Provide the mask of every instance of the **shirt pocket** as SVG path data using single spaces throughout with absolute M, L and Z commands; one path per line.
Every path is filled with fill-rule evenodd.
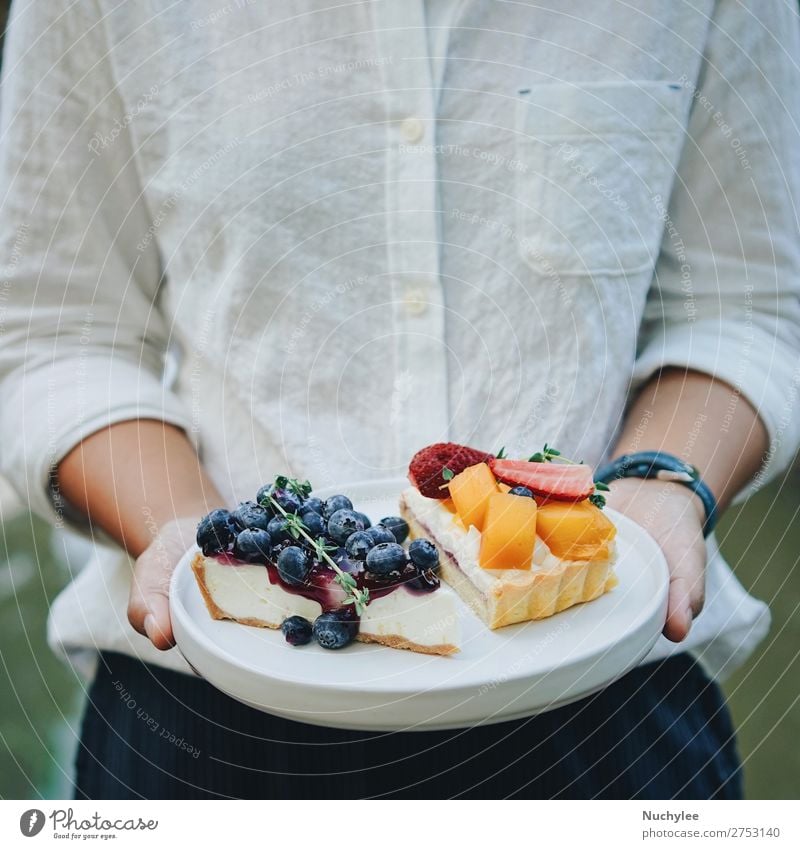
M 547 83 L 520 89 L 516 117 L 517 158 L 516 191 L 518 242 L 524 260 L 541 273 L 575 276 L 628 276 L 654 268 L 666 219 L 666 208 L 684 136 L 687 110 L 683 87 L 677 83 L 650 81 Z

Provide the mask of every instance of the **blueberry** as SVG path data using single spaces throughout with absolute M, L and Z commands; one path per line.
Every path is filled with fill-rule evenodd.
M 383 543 L 391 543 L 396 542 L 396 540 L 393 533 L 381 524 L 377 524 L 367 530 L 376 545 Z
M 344 508 L 337 511 L 331 515 L 328 521 L 327 530 L 328 535 L 336 542 L 340 544 L 344 544 L 350 535 L 358 531 L 364 531 L 364 526 L 362 521 L 359 517 L 352 509 Z
M 340 569 L 344 572 L 355 575 L 361 573 L 364 569 L 364 561 L 352 558 L 345 552 L 343 555 L 335 556 L 334 559 Z M 344 552 L 344 549 L 339 550 Z
M 290 490 L 278 487 L 274 484 L 268 484 L 259 489 L 256 499 L 258 503 L 274 514 L 278 515 L 279 511 L 275 510 L 271 503 L 270 499 L 274 499 L 285 512 L 293 514 L 299 512 L 302 502 L 302 498 Z
M 210 556 L 228 551 L 234 540 L 239 527 L 230 512 L 224 509 L 217 509 L 212 511 L 199 522 L 197 529 L 196 541 L 205 556 Z
M 370 534 L 365 531 L 357 531 L 350 535 L 346 540 L 345 547 L 348 555 L 353 558 L 362 560 L 366 558 L 368 552 L 374 547 L 374 543 Z
M 365 514 L 357 511 L 357 514 L 364 524 L 364 529 L 368 529 L 371 527 L 372 523 L 368 516 Z
M 308 620 L 301 616 L 296 615 L 285 619 L 281 625 L 281 630 L 287 642 L 291 645 L 296 646 L 308 644 L 312 640 L 313 628 L 312 623 Z
M 322 613 L 313 623 L 313 635 L 320 646 L 326 649 L 337 649 L 342 648 L 352 642 L 357 633 L 358 627 L 357 621 L 353 619 L 349 611 L 341 610 L 336 610 Z
M 283 581 L 288 584 L 294 586 L 298 586 L 304 583 L 309 570 L 309 558 L 306 552 L 298 546 L 288 546 L 281 551 L 278 557 L 277 562 L 278 573 Z
M 236 558 L 248 563 L 264 563 L 268 561 L 271 549 L 271 538 L 268 531 L 260 529 L 246 529 L 240 531 L 236 537 L 233 548 L 233 553 Z
M 279 516 L 280 514 L 270 500 L 270 496 L 275 495 L 275 483 L 265 483 L 256 494 L 256 503 L 265 509 L 270 516 Z
M 267 530 L 271 515 L 263 506 L 251 501 L 241 502 L 232 515 L 237 522 L 242 528 Z
M 301 516 L 303 522 L 308 532 L 312 537 L 317 538 L 323 536 L 326 532 L 327 527 L 325 521 L 321 515 L 312 511 L 308 511 Z
M 324 510 L 324 504 L 321 499 L 313 496 L 310 496 L 303 502 L 299 511 L 301 516 L 306 514 L 308 512 L 313 512 L 322 515 Z
M 295 514 L 299 512 L 302 502 L 300 497 L 293 492 L 287 489 L 274 489 L 270 495 L 286 513 Z
M 342 509 L 353 510 L 353 505 L 350 499 L 343 495 L 338 494 L 329 497 L 324 503 L 323 511 L 323 515 L 327 521 L 332 517 L 335 512 Z
M 401 544 L 407 539 L 409 532 L 409 527 L 406 521 L 400 517 L 396 516 L 392 516 L 381 519 L 380 524 L 386 527 L 393 535 L 397 543 Z
M 533 498 L 533 492 L 529 488 L 522 486 L 516 486 L 509 490 L 509 494 L 518 496 L 527 497 Z
M 375 575 L 383 576 L 395 571 L 401 571 L 406 564 L 406 553 L 402 546 L 394 542 L 379 543 L 368 552 L 366 559 L 367 569 Z
M 271 537 L 273 545 L 294 539 L 288 529 L 288 525 L 286 519 L 280 516 L 276 516 L 269 521 L 267 529 Z
M 423 592 L 430 592 L 436 590 L 440 585 L 439 579 L 432 570 L 423 570 L 418 573 L 416 577 L 407 582 L 406 586 L 412 589 Z
M 408 553 L 411 560 L 420 571 L 428 570 L 437 571 L 439 564 L 439 553 L 435 545 L 426 539 L 415 539 L 409 546 Z

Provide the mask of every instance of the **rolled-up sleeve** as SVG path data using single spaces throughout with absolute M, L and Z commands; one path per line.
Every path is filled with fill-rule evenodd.
M 188 430 L 190 422 L 181 401 L 163 387 L 162 371 L 170 329 L 157 305 L 161 268 L 152 225 L 137 174 L 130 124 L 116 90 L 100 12 L 91 0 L 19 0 L 14 5 L 7 35 L 0 102 L 0 235 L 4 268 L 0 292 L 0 458 L 3 474 L 34 511 L 50 518 L 66 519 L 52 484 L 55 465 L 84 437 L 115 422 L 135 418 L 158 418 Z
M 646 307 L 634 377 L 635 387 L 666 366 L 689 367 L 712 375 L 732 386 L 731 400 L 722 428 L 731 422 L 742 397 L 757 410 L 769 434 L 770 446 L 761 468 L 751 484 L 736 497 L 738 501 L 775 476 L 790 463 L 800 441 L 800 413 L 797 408 L 800 377 L 800 237 L 798 226 L 800 191 L 800 54 L 797 16 L 791 4 L 753 1 L 742 3 L 717 3 L 698 80 L 684 80 L 692 99 L 687 138 L 669 204 L 663 210 L 665 225 L 663 246 Z

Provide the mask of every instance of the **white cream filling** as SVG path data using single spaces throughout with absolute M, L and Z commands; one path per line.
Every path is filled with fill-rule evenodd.
M 531 570 L 507 569 L 483 569 L 479 562 L 481 535 L 477 528 L 471 525 L 466 531 L 457 516 L 445 507 L 441 501 L 424 496 L 415 487 L 410 486 L 403 492 L 402 496 L 415 518 L 430 531 L 434 543 L 451 554 L 456 560 L 459 567 L 476 587 L 485 593 L 500 582 L 507 583 L 530 580 Z M 532 571 L 547 571 L 560 568 L 561 560 L 553 555 L 542 539 L 537 536 L 532 561 Z
M 401 586 L 384 596 L 375 598 L 368 604 L 361 618 L 360 631 L 366 635 L 383 636 L 397 636 L 423 646 L 460 645 L 460 620 L 453 591 L 443 585 L 432 593 L 416 593 Z M 300 615 L 312 621 L 322 612 L 321 605 L 315 601 L 286 591 L 278 584 L 270 583 L 267 569 L 258 565 L 232 565 L 221 563 L 213 558 L 204 558 L 206 586 L 213 600 L 224 613 L 236 619 L 257 619 L 277 628 L 287 616 Z
M 222 563 L 213 558 L 204 558 L 206 586 L 213 600 L 224 613 L 238 619 L 257 619 L 276 627 L 288 616 L 299 615 L 313 621 L 323 610 L 317 601 L 287 592 L 279 585 L 270 583 L 267 568 L 259 565 L 233 565 Z
M 423 646 L 452 645 L 458 646 L 460 642 L 460 620 L 454 592 L 443 583 L 437 590 L 427 593 L 414 592 L 400 586 L 383 597 L 372 599 L 362 615 L 360 629 L 365 634 L 386 637 L 396 635 Z

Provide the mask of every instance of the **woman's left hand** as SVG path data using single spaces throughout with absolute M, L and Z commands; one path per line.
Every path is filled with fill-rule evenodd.
M 666 637 L 674 642 L 680 642 L 688 635 L 694 617 L 698 615 L 703 606 L 705 586 L 706 547 L 703 535 L 704 508 L 698 497 L 683 484 L 652 479 L 627 478 L 611 482 L 607 500 L 608 505 L 637 522 L 656 540 L 665 555 L 670 575 L 669 599 L 667 617 L 663 632 Z

